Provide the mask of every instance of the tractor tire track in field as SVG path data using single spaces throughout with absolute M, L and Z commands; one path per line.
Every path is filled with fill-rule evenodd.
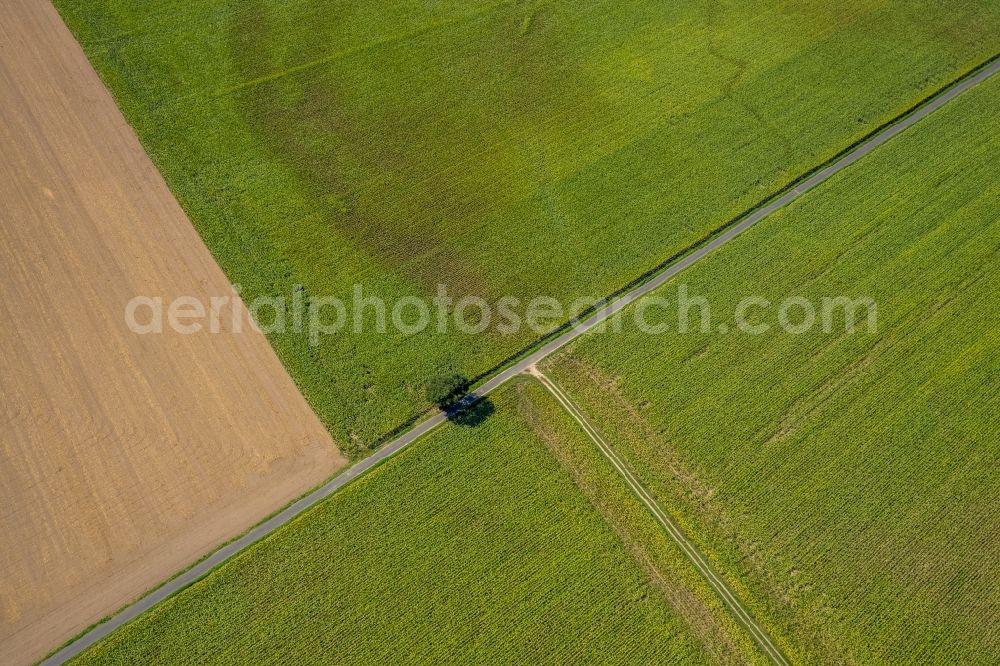
M 634 288 L 556 337 L 498 371 L 457 404 L 456 410 L 467 408 L 489 393 L 665 283 L 676 275 L 762 220 L 857 161 L 964 92 L 987 79 L 1000 69 L 1000 54 L 990 59 L 952 85 L 934 94 L 901 118 L 848 150 L 837 160 L 802 177 L 792 186 L 736 220 L 719 233 L 683 256 L 636 281 Z M 447 420 L 448 414 L 438 412 L 383 447 L 217 551 L 67 644 L 40 663 L 46 666 L 63 664 L 163 600 L 194 583 L 235 555 L 274 532 L 310 508 Z
M 730 587 L 713 569 L 699 549 L 689 540 L 648 490 L 566 394 L 535 365 L 525 371 L 537 379 L 553 396 L 562 407 L 568 412 L 611 463 L 635 495 L 649 510 L 733 615 L 737 622 L 747 631 L 766 657 L 777 666 L 789 666 L 788 661 L 767 633 L 763 630 Z

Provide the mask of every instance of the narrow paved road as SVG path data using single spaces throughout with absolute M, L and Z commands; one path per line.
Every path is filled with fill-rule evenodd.
M 860 144 L 833 164 L 817 172 L 763 207 L 759 208 L 699 248 L 667 267 L 654 278 L 614 301 L 565 333 L 545 344 L 518 362 L 482 384 L 465 402 L 470 402 L 484 396 L 640 298 L 648 294 L 714 250 L 725 244 L 761 220 L 860 159 L 965 91 L 988 78 L 1000 69 L 1000 58 L 932 99 L 919 109 Z M 116 629 L 198 579 L 237 553 L 263 538 L 445 421 L 446 415 L 438 413 L 312 492 L 155 590 L 65 646 L 42 662 L 45 666 L 62 664 L 96 643 Z
M 713 569 L 700 551 L 686 536 L 610 445 L 590 423 L 579 409 L 557 384 L 540 371 L 536 365 L 526 371 L 538 379 L 580 426 L 616 469 L 640 501 L 646 506 L 693 565 L 702 575 L 727 608 L 731 611 L 738 623 L 748 632 L 767 658 L 777 666 L 789 666 L 788 661 L 768 634 L 762 629 L 731 588 Z

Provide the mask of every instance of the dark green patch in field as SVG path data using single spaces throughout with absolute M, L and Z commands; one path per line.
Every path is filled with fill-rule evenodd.
M 344 40 L 343 13 L 314 13 L 312 22 L 302 26 L 302 38 L 291 47 L 275 39 L 268 5 L 260 0 L 233 3 L 230 36 L 233 66 L 243 82 L 225 92 L 238 98 L 247 123 L 278 158 L 294 170 L 314 194 L 318 212 L 330 226 L 381 258 L 383 265 L 401 270 L 430 293 L 442 282 L 456 295 L 493 295 L 483 275 L 448 244 L 450 235 L 462 235 L 488 212 L 509 203 L 508 185 L 526 179 L 541 198 L 550 199 L 554 179 L 546 165 L 547 141 L 539 129 L 552 122 L 576 124 L 607 113 L 595 93 L 600 82 L 586 80 L 577 46 L 551 24 L 559 20 L 552 8 L 506 3 L 358 45 Z M 513 172 L 491 168 L 491 146 L 511 135 L 519 135 L 519 160 L 509 165 Z M 463 182 L 460 172 L 477 174 L 475 182 Z

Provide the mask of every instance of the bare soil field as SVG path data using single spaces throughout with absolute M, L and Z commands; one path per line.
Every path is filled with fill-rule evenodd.
M 5 0 L 0 5 L 0 371 L 0 664 L 31 662 L 335 472 L 345 461 L 263 337 L 246 326 L 238 335 L 224 318 L 222 333 L 138 335 L 127 328 L 123 307 L 135 295 L 194 296 L 230 295 L 234 292 L 50 3 L 37 0 Z

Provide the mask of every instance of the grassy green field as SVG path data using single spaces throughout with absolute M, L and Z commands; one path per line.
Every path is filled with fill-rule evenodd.
M 586 336 L 551 360 L 546 369 L 566 388 L 728 578 L 796 663 L 996 663 L 1000 654 L 1000 554 L 995 536 L 1000 528 L 1000 449 L 997 437 L 1000 413 L 1000 120 L 1000 79 L 992 78 L 682 274 L 659 292 L 675 301 L 678 282 L 710 300 L 713 333 L 644 335 L 628 317 L 622 331 Z M 823 296 L 873 297 L 878 306 L 878 330 L 845 334 L 842 326 L 792 335 L 776 328 L 775 310 L 754 309 L 753 322 L 775 325 L 763 335 L 714 332 L 718 323 L 732 325 L 736 303 L 755 294 L 775 303 L 798 294 L 817 304 Z M 650 310 L 649 322 L 678 325 L 670 310 Z
M 290 294 L 298 283 L 308 297 L 351 297 L 354 283 L 383 298 L 431 294 L 443 282 L 454 296 L 550 295 L 563 300 L 611 293 L 997 51 L 1000 7 L 986 0 L 924 1 L 654 2 L 650 0 L 565 2 L 254 0 L 163 1 L 153 5 L 115 0 L 54 0 L 210 249 L 246 298 Z M 364 333 L 329 336 L 311 348 L 304 333 L 273 334 L 272 342 L 304 393 L 345 451 L 359 452 L 426 408 L 423 384 L 444 367 L 475 377 L 535 340 L 534 333 L 471 335 L 430 331 L 420 335 L 374 334 L 369 326 Z
M 569 451 L 581 446 L 583 436 L 536 383 L 520 381 L 498 393 L 494 414 L 475 428 L 448 424 L 352 484 L 313 510 L 111 636 L 78 659 L 78 663 L 297 663 L 734 663 L 761 662 L 748 641 L 670 546 L 653 536 L 637 547 L 623 545 L 621 535 L 639 535 L 646 527 L 627 502 L 615 502 L 613 529 L 601 519 L 607 512 L 592 499 L 594 488 L 612 494 L 600 469 L 590 473 L 586 494 L 577 490 L 577 481 L 547 452 L 554 447 Z

